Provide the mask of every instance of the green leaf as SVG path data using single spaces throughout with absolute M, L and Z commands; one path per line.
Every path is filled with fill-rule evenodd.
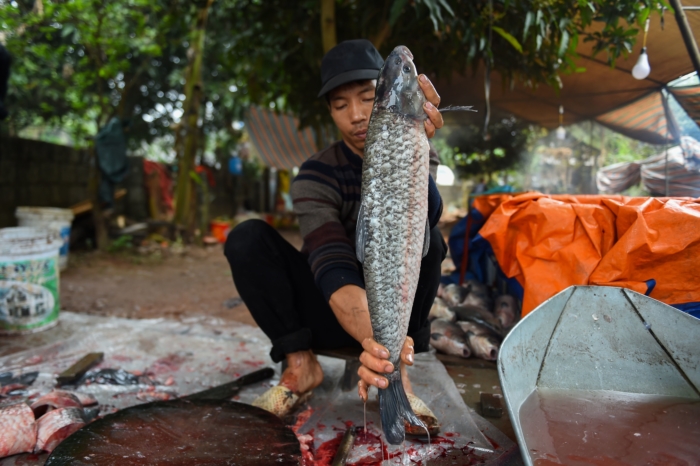
M 501 28 L 496 26 L 491 27 L 495 33 L 496 32 L 509 42 L 518 52 L 522 53 L 522 47 L 515 37 L 514 37 Z
M 586 72 L 586 68 L 584 67 L 578 67 L 574 69 L 575 74 L 576 73 L 582 73 Z
M 560 57 L 564 55 L 568 46 L 569 38 L 569 34 L 567 30 L 564 30 L 562 33 L 558 52 L 558 56 Z
M 451 7 L 447 2 L 446 0 L 438 0 L 441 5 L 442 3 L 443 8 L 452 16 L 454 16 L 454 12 Z
M 532 22 L 534 18 L 534 14 L 530 11 L 528 11 L 526 15 L 523 34 L 523 41 L 524 43 L 529 29 L 532 24 Z
M 392 4 L 390 12 L 389 21 L 390 26 L 394 26 L 401 14 L 405 5 L 407 4 L 408 0 L 394 0 L 393 4 Z
M 63 26 L 61 33 L 61 37 L 66 37 L 73 33 L 75 31 L 75 27 L 74 26 L 70 24 L 67 24 Z
M 201 186 L 203 185 L 203 181 L 201 176 L 193 170 L 190 170 L 189 174 L 191 179 L 198 185 Z
M 543 37 L 542 36 L 538 34 L 536 38 L 536 51 L 539 51 L 541 47 L 543 39 Z
M 644 27 L 645 23 L 651 12 L 651 7 L 647 7 L 642 10 L 642 11 L 638 17 L 638 21 L 637 21 L 640 27 Z

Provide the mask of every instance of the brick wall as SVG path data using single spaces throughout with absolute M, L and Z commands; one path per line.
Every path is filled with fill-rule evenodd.
M 67 208 L 88 198 L 87 188 L 91 159 L 88 151 L 40 141 L 17 138 L 0 137 L 0 227 L 16 226 L 15 210 L 17 206 L 30 206 Z M 143 185 L 143 164 L 141 158 L 130 158 L 130 172 L 123 185 L 128 191 L 126 198 L 117 203 L 117 208 L 129 216 L 138 220 L 145 220 L 147 213 L 146 194 Z

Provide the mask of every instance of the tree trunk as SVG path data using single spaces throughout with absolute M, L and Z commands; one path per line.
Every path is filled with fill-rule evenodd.
M 93 162 L 90 171 L 88 190 L 88 194 L 92 204 L 92 212 L 95 229 L 96 246 L 99 251 L 106 251 L 109 246 L 109 239 L 106 222 L 99 197 L 100 174 L 97 156 L 97 153 L 94 142 L 90 149 Z
M 320 0 L 321 4 L 321 27 L 322 41 L 324 53 L 328 52 L 332 48 L 337 44 L 335 13 L 335 0 Z
M 209 8 L 214 0 L 209 0 L 206 4 L 198 13 L 197 20 L 192 32 L 190 47 L 188 51 L 189 63 L 186 73 L 185 94 L 181 130 L 181 147 L 176 148 L 179 157 L 178 174 L 175 201 L 176 202 L 174 220 L 175 224 L 186 229 L 191 226 L 192 218 L 191 212 L 192 184 L 190 173 L 194 166 L 194 162 L 197 151 L 199 109 L 201 101 L 202 91 L 201 73 L 206 24 Z

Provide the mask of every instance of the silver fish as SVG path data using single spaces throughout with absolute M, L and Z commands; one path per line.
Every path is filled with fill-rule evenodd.
M 456 313 L 457 320 L 474 322 L 483 326 L 502 338 L 504 334 L 500 321 L 489 311 L 477 306 L 463 305 L 465 306 L 451 307 L 450 310 Z
M 461 305 L 463 301 L 468 297 L 469 289 L 455 284 L 448 284 L 442 291 L 441 296 L 449 306 L 457 306 Z
M 498 319 L 504 329 L 508 329 L 515 323 L 516 317 L 519 313 L 517 302 L 513 296 L 507 295 L 503 295 L 496 298 L 494 308 L 494 314 Z
M 414 426 L 424 426 L 411 408 L 403 388 L 399 368 L 400 353 L 405 340 L 420 272 L 420 266 L 430 244 L 428 219 L 429 146 L 423 123 L 427 117 L 423 109 L 425 98 L 419 86 L 411 52 L 405 46 L 397 46 L 387 58 L 379 76 L 374 105 L 368 128 L 364 154 L 360 210 L 357 223 L 356 246 L 357 257 L 363 266 L 368 303 L 374 338 L 379 343 L 386 347 L 395 371 L 386 375 L 390 386 L 379 390 L 380 417 L 387 442 L 399 445 L 405 438 L 404 420 Z
M 481 283 L 475 280 L 466 280 L 463 286 L 468 292 L 459 305 L 469 305 L 481 307 L 486 310 L 491 311 L 493 303 L 490 293 L 487 287 Z
M 437 319 L 443 319 L 452 322 L 456 321 L 456 314 L 450 310 L 448 306 L 443 299 L 436 297 L 432 306 L 429 313 L 428 319 L 432 321 L 432 320 Z
M 493 337 L 491 330 L 477 323 L 469 321 L 459 321 L 458 325 L 465 334 L 465 340 L 475 356 L 482 359 L 489 360 L 496 360 L 497 358 L 500 345 L 498 340 Z
M 436 319 L 431 322 L 431 333 L 430 344 L 439 351 L 443 353 L 467 358 L 471 355 L 471 351 L 466 341 L 466 335 L 462 329 L 457 325 L 451 322 L 441 319 Z

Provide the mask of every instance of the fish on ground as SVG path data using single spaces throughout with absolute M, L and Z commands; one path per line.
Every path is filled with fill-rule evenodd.
M 26 393 L 27 386 L 22 384 L 12 383 L 14 384 L 10 384 L 0 387 L 0 397 L 6 397 L 20 395 Z
M 84 375 L 77 384 L 79 385 L 96 383 L 99 384 L 124 385 L 136 385 L 140 383 L 151 385 L 154 383 L 146 376 L 137 376 L 122 369 L 107 368 L 89 372 Z
M 442 292 L 441 296 L 444 301 L 450 306 L 459 306 L 466 298 L 469 292 L 469 288 L 462 287 L 456 284 L 450 284 L 445 286 Z
M 500 337 L 504 337 L 504 332 L 500 322 L 492 313 L 479 306 L 464 305 L 450 308 L 456 315 L 458 321 L 467 321 L 476 323 L 485 327 Z
M 12 372 L 8 372 L 0 373 L 0 386 L 4 387 L 10 385 L 14 384 L 27 386 L 32 385 L 38 376 L 39 372 L 37 371 L 34 371 L 21 374 L 15 376 Z
M 59 408 L 47 413 L 37 420 L 37 424 L 36 451 L 45 451 L 50 452 L 62 441 L 85 425 L 82 409 L 72 407 L 70 408 Z
M 475 280 L 467 280 L 462 286 L 468 290 L 466 295 L 459 305 L 470 305 L 480 307 L 490 312 L 493 307 L 493 300 L 487 287 L 483 284 Z
M 466 335 L 462 329 L 457 325 L 451 322 L 441 319 L 436 319 L 431 322 L 431 331 L 430 344 L 439 351 L 446 354 L 454 355 L 466 358 L 470 357 L 471 351 L 466 340 Z
M 503 295 L 496 298 L 494 308 L 494 314 L 501 324 L 504 329 L 509 329 L 514 324 L 519 313 L 517 302 L 513 296 L 509 295 Z
M 499 352 L 500 346 L 499 340 L 493 334 L 491 330 L 477 323 L 469 321 L 461 321 L 456 323 L 465 334 L 465 338 L 468 345 L 472 351 L 475 357 L 487 360 L 496 360 Z
M 38 398 L 31 406 L 23 402 L 0 408 L 0 458 L 26 452 L 52 451 L 60 442 L 87 423 L 96 418 L 99 412 L 99 408 L 86 409 L 83 407 L 97 404 L 97 400 L 90 395 L 78 392 L 56 389 Z
M 379 390 L 380 415 L 385 436 L 389 444 L 401 444 L 405 437 L 404 421 L 416 426 L 424 426 L 411 408 L 401 380 L 399 365 L 400 355 L 406 336 L 420 272 L 421 259 L 428 251 L 430 231 L 428 221 L 429 145 L 423 122 L 427 117 L 423 109 L 425 98 L 419 85 L 412 54 L 405 46 L 398 46 L 388 56 L 378 78 L 375 100 L 367 132 L 363 167 L 360 210 L 357 221 L 356 248 L 358 259 L 363 265 L 368 304 L 374 337 L 377 342 L 387 348 L 395 371 L 386 375 L 389 382 L 388 388 Z
M 34 414 L 29 406 L 24 403 L 18 403 L 4 408 L 0 408 L 0 458 L 21 453 L 31 453 L 35 447 L 37 435 L 37 429 Z
M 465 305 L 478 306 L 490 311 L 493 305 L 493 301 L 487 287 L 476 280 L 468 280 L 462 285 L 452 284 L 446 285 L 442 291 L 442 297 L 448 305 L 452 307 Z
M 434 301 L 433 305 L 430 310 L 428 318 L 430 320 L 439 319 L 443 319 L 452 322 L 454 322 L 456 318 L 456 314 L 450 310 L 447 304 L 443 299 L 436 297 Z
M 37 419 L 45 414 L 55 409 L 64 408 L 81 408 L 82 405 L 78 397 L 74 394 L 70 392 L 62 390 L 54 390 L 37 399 L 31 406 L 31 407 Z

